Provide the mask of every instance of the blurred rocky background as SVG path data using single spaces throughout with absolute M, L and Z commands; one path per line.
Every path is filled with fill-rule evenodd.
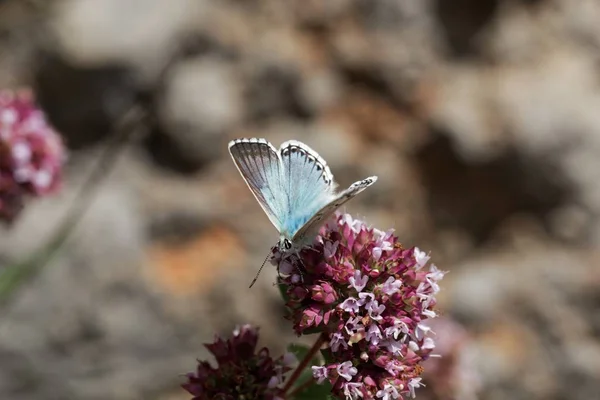
M 124 114 L 134 106 L 152 116 L 144 122 L 145 134 L 127 147 L 83 220 L 59 256 L 0 309 L 0 398 L 13 400 L 96 399 L 187 399 L 178 385 L 215 332 L 226 333 L 239 322 L 260 324 L 264 341 L 279 352 L 292 337 L 273 283 L 276 271 L 267 268 L 252 291 L 246 288 L 277 236 L 226 154 L 229 139 L 257 135 L 278 144 L 292 137 L 308 143 L 328 161 L 341 186 L 369 175 L 380 175 L 377 184 L 347 205 L 347 210 L 382 229 L 394 227 L 405 245 L 430 250 L 437 265 L 448 272 L 439 301 L 443 317 L 436 329 L 444 361 L 431 366 L 418 399 L 589 400 L 600 394 L 600 4 L 595 0 L 1 0 L 0 5 L 0 88 L 33 87 L 46 113 L 71 148 L 65 191 L 53 198 L 30 204 L 14 227 L 0 231 L 0 267 L 23 259 L 49 236 Z

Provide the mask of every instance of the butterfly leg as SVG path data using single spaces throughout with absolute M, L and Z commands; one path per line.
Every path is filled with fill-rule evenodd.
M 282 274 L 281 276 L 280 268 L 280 264 L 277 264 L 277 269 L 278 281 L 281 281 L 283 278 Z
M 288 251 L 283 254 L 282 259 L 286 259 L 290 260 L 290 264 L 295 268 L 301 278 L 301 282 L 304 282 L 304 275 L 301 266 L 305 268 L 301 257 L 298 249 L 294 249 L 289 251 Z M 279 265 L 278 263 L 277 270 L 279 279 L 285 278 L 281 274 Z M 298 261 L 294 262 L 291 258 L 295 255 Z
M 295 250 L 295 253 L 298 260 L 299 264 L 301 264 L 302 268 L 297 268 L 299 276 L 300 276 L 302 284 L 303 282 L 304 284 L 304 275 L 302 269 L 306 270 L 306 266 L 305 266 L 303 261 L 300 255 L 300 251 L 299 250 Z

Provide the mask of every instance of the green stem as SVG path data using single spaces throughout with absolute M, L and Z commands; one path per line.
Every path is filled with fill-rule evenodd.
M 47 242 L 42 245 L 31 257 L 21 262 L 12 265 L 0 271 L 0 306 L 5 305 L 13 293 L 47 264 L 59 251 L 64 245 L 83 215 L 89 208 L 99 189 L 114 167 L 117 159 L 125 145 L 136 131 L 135 126 L 144 118 L 139 109 L 131 109 L 123 118 L 117 130 L 116 134 L 111 136 L 108 143 L 89 176 L 77 192 L 70 208 L 67 213 L 58 224 Z
M 287 393 L 300 376 L 302 372 L 307 366 L 314 357 L 315 355 L 320 349 L 326 340 L 326 335 L 323 333 L 318 336 L 317 339 L 311 348 L 307 353 L 304 358 L 299 364 L 290 377 L 283 389 L 284 393 Z

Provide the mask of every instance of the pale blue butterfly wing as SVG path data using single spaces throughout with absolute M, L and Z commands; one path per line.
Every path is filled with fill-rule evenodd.
M 279 153 L 270 143 L 263 139 L 237 139 L 229 143 L 229 151 L 237 168 L 248 186 L 274 226 L 280 231 L 288 206 L 285 197 L 285 188 L 283 184 L 283 169 Z
M 294 235 L 291 242 L 297 247 L 300 247 L 311 242 L 323 223 L 331 216 L 344 204 L 358 194 L 377 181 L 377 176 L 371 176 L 353 184 L 347 189 L 335 196 L 335 198 L 319 210 L 307 221 L 299 229 Z
M 313 149 L 298 141 L 286 141 L 278 151 L 264 139 L 238 139 L 229 143 L 229 151 L 238 169 L 257 200 L 283 238 L 288 239 L 297 247 L 310 241 L 325 220 L 330 216 L 342 205 L 376 181 L 378 177 L 371 177 L 355 183 L 341 193 L 336 193 L 333 177 L 326 163 Z
M 291 140 L 282 144 L 280 148 L 280 155 L 282 160 L 285 177 L 286 192 L 288 204 L 288 210 L 279 233 L 286 238 L 293 241 L 293 238 L 300 228 L 322 208 L 335 198 L 335 186 L 333 182 L 333 177 L 326 163 L 316 152 L 306 145 L 300 142 Z

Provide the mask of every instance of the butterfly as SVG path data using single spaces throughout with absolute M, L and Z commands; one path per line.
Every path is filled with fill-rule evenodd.
M 285 141 L 278 150 L 264 138 L 235 139 L 229 143 L 229 152 L 238 170 L 260 205 L 280 234 L 278 245 L 279 250 L 285 253 L 292 249 L 299 249 L 313 240 L 323 223 L 340 207 L 359 193 L 377 181 L 376 175 L 353 183 L 345 190 L 338 192 L 331 172 L 325 161 L 318 153 L 302 142 L 294 140 Z

